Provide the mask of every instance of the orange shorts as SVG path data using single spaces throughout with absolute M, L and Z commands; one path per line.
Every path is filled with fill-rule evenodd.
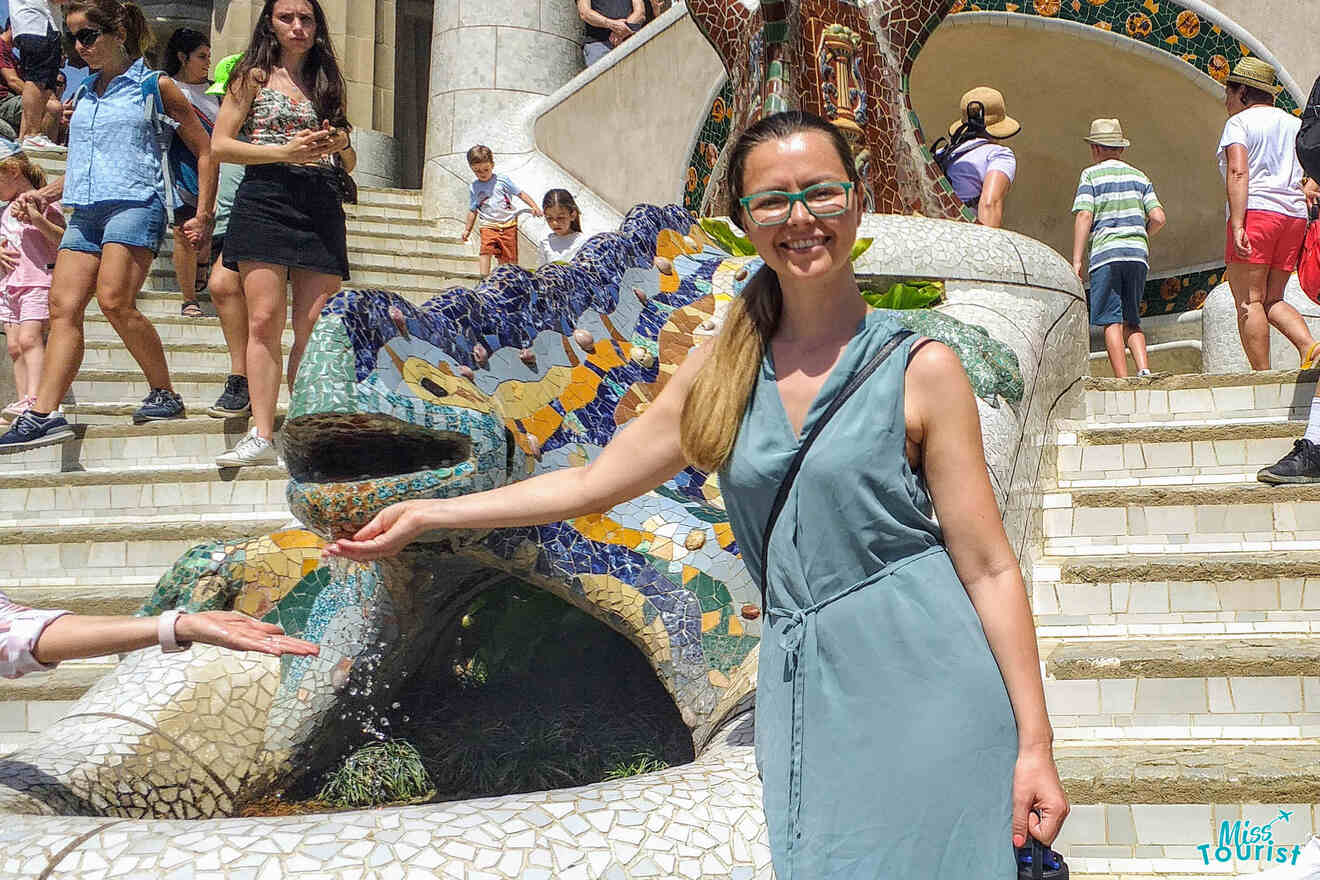
M 516 225 L 511 225 L 506 227 L 492 227 L 484 226 L 480 228 L 481 242 L 479 255 L 493 255 L 502 263 L 516 263 L 518 259 L 518 229 Z
M 1308 220 L 1265 210 L 1251 209 L 1245 212 L 1244 227 L 1253 252 L 1247 257 L 1238 256 L 1234 244 L 1231 224 L 1227 227 L 1226 264 L 1241 263 L 1267 265 L 1274 269 L 1289 272 L 1296 271 Z

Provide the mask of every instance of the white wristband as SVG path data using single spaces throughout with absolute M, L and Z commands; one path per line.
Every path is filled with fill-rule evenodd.
M 166 610 L 159 618 L 157 630 L 158 640 L 162 653 L 178 653 L 186 650 L 191 647 L 191 642 L 178 642 L 175 632 L 178 619 L 184 612 L 177 609 Z

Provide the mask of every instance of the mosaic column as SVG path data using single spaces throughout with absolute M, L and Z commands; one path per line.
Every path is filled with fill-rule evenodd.
M 354 143 L 358 153 L 358 167 L 354 175 L 363 185 L 396 186 L 399 178 L 399 148 L 393 137 L 394 65 L 396 9 L 395 0 L 321 0 L 347 87 L 348 118 L 354 127 Z M 263 6 L 262 0 L 231 0 L 226 4 L 217 4 L 212 19 L 213 54 L 218 59 L 235 52 L 244 51 Z
M 467 214 L 467 188 L 471 176 L 464 156 L 469 146 L 486 143 L 496 154 L 497 170 L 514 176 L 535 150 L 532 132 L 532 113 L 543 97 L 558 90 L 582 69 L 581 44 L 582 25 L 574 0 L 506 0 L 500 4 L 481 0 L 436 0 L 434 8 L 432 54 L 423 190 L 423 208 L 429 218 L 460 222 Z M 596 137 L 602 133 L 584 132 L 583 137 Z

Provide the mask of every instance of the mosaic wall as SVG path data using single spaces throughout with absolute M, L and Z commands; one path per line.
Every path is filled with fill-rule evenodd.
M 955 0 L 948 13 L 997 12 L 1057 18 L 1124 35 L 1170 54 L 1223 83 L 1234 64 L 1252 51 L 1232 34 L 1215 24 L 1203 21 L 1197 13 L 1172 2 L 1147 0 L 989 0 Z M 732 82 L 728 82 L 713 102 L 701 126 L 688 168 L 684 204 L 695 213 L 705 206 L 718 205 L 718 198 L 707 198 L 711 173 L 733 130 L 731 108 Z M 1223 277 L 1223 267 L 1167 278 L 1151 279 L 1147 284 L 1141 314 L 1150 317 L 1199 309 L 1206 296 Z M 1290 93 L 1284 90 L 1277 99 L 1278 106 L 1298 114 L 1302 108 Z M 908 124 L 920 136 L 919 122 L 912 113 Z
M 727 79 L 713 101 L 698 131 L 696 142 L 688 163 L 683 200 L 684 207 L 695 215 L 701 212 L 711 175 L 716 166 L 722 149 L 728 141 L 732 122 L 732 88 Z
M 1223 84 L 1236 62 L 1252 52 L 1237 37 L 1215 24 L 1203 21 L 1197 13 L 1169 0 L 1026 0 L 1017 3 L 1007 0 L 956 0 L 950 13 L 988 11 L 1056 18 L 1091 26 L 1122 35 L 1168 53 Z M 1286 90 L 1278 98 L 1278 105 L 1296 113 L 1299 109 L 1294 98 Z
M 933 217 L 961 218 L 965 211 L 930 156 L 910 105 L 907 76 L 922 45 L 946 14 L 953 0 L 905 0 L 901 2 L 861 4 L 847 0 L 777 0 L 754 5 L 735 0 L 690 0 L 688 7 L 694 21 L 724 62 L 731 97 L 721 101 L 725 114 L 732 110 L 729 136 L 735 136 L 763 115 L 797 107 L 829 118 L 851 143 L 862 179 L 867 210 L 882 213 L 919 213 Z M 708 149 L 689 166 L 702 163 L 714 169 L 701 209 L 710 214 L 727 213 L 727 198 L 720 180 L 720 158 L 711 163 Z

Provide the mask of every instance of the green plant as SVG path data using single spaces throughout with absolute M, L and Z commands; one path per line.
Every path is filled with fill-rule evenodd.
M 862 287 L 862 295 L 869 305 L 876 308 L 903 310 L 912 310 L 929 308 L 943 300 L 945 289 L 942 281 L 901 281 L 884 290 Z
M 626 778 L 666 769 L 670 765 L 664 759 L 646 751 L 642 751 L 634 754 L 630 760 L 618 763 L 609 769 L 604 777 L 605 781 Z
M 435 791 L 420 754 L 409 742 L 398 740 L 370 743 L 351 754 L 337 770 L 332 773 L 318 794 L 318 799 L 337 807 L 363 807 L 429 798 Z

